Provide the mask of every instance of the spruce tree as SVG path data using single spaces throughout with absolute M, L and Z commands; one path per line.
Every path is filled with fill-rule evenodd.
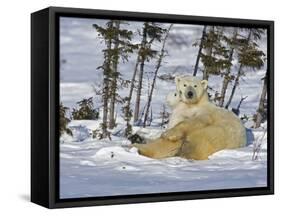
M 120 75 L 121 75 L 118 69 L 118 65 L 120 61 L 125 62 L 127 62 L 131 53 L 132 54 L 134 50 L 138 48 L 138 45 L 132 44 L 131 40 L 133 36 L 133 32 L 126 29 L 121 29 L 120 26 L 122 23 L 121 21 L 115 21 L 115 29 L 114 38 L 115 36 L 113 43 L 114 45 L 112 51 L 113 51 L 112 62 L 112 69 L 113 69 L 111 85 L 110 90 L 110 101 L 109 124 L 109 128 L 112 129 L 115 125 L 115 108 L 116 102 L 123 103 L 125 98 L 121 98 L 117 91 L 119 87 L 122 87 L 127 86 L 128 80 L 124 80 Z M 119 80 L 120 86 L 117 85 Z M 127 24 L 123 23 L 123 25 Z
M 117 92 L 118 88 L 118 83 L 121 79 L 120 77 L 120 73 L 118 70 L 118 65 L 121 59 L 123 61 L 128 61 L 129 55 L 131 53 L 138 47 L 131 43 L 133 32 L 129 30 L 121 28 L 122 21 L 116 20 L 111 20 L 107 22 L 105 27 L 94 24 L 93 27 L 97 30 L 98 34 L 104 43 L 105 43 L 106 47 L 103 51 L 104 55 L 104 61 L 102 66 L 97 68 L 103 70 L 103 90 L 102 94 L 103 104 L 103 121 L 101 125 L 102 129 L 102 134 L 101 138 L 109 137 L 109 133 L 108 128 L 111 129 L 115 126 L 115 107 L 116 103 L 120 97 Z
M 236 89 L 239 84 L 240 78 L 245 75 L 245 71 L 248 69 L 253 70 L 259 69 L 263 67 L 265 59 L 264 60 L 265 54 L 260 48 L 257 42 L 259 41 L 264 33 L 264 29 L 256 29 L 252 28 L 254 29 L 244 29 L 245 33 L 246 31 L 246 36 L 241 34 L 240 34 L 238 39 L 237 40 L 238 43 L 237 52 L 239 67 L 234 79 L 234 83 L 228 100 L 224 108 L 228 108 L 230 105 L 234 96 Z
M 111 48 L 112 50 L 113 33 L 112 35 L 113 29 L 113 21 L 111 20 L 106 23 L 106 28 L 102 27 L 95 24 L 93 24 L 93 26 L 96 30 L 98 32 L 98 36 L 102 37 L 107 48 L 103 49 L 104 60 L 103 65 L 98 67 L 97 69 L 99 69 L 103 70 L 103 84 L 102 91 L 103 111 L 103 120 L 101 124 L 102 133 L 100 137 L 101 138 L 105 138 L 110 136 L 110 135 L 107 129 L 108 123 L 108 111 L 109 93 L 110 79 L 112 72 L 111 63 L 112 59 L 112 55 Z
M 159 55 L 158 60 L 157 58 L 157 63 L 155 67 L 154 76 L 153 74 L 153 79 L 150 90 L 148 95 L 148 99 L 146 109 L 144 116 L 143 125 L 143 127 L 146 127 L 149 114 L 149 111 L 151 107 L 152 98 L 154 89 L 156 84 L 156 79 L 164 57 L 165 57 L 165 53 L 167 52 L 165 49 L 166 42 L 170 31 L 173 25 L 171 24 L 165 33 L 165 34 L 162 40 L 161 38 L 161 42 L 163 40 L 161 49 Z M 152 110 L 151 113 L 152 115 Z M 152 122 L 152 117 L 151 120 Z
M 210 26 L 209 29 L 204 38 L 202 46 L 201 61 L 204 67 L 203 72 L 203 79 L 208 81 L 209 75 L 221 75 L 223 71 L 231 67 L 231 63 L 229 60 L 229 50 L 226 45 L 225 42 L 225 29 L 224 27 L 216 26 Z
M 266 98 L 267 94 L 267 73 L 264 78 L 261 80 L 263 80 L 263 84 L 262 91 L 260 97 L 258 108 L 254 118 L 255 121 L 254 128 L 259 128 L 262 122 L 266 119 L 267 115 L 267 102 Z
M 94 108 L 93 99 L 91 96 L 90 98 L 86 98 L 76 103 L 77 104 L 79 108 L 77 109 L 73 108 L 72 115 L 72 116 L 74 120 L 95 120 L 99 118 L 99 112 L 95 109 Z
M 234 77 L 231 73 L 231 66 L 230 68 L 229 66 L 223 74 L 223 81 L 221 90 L 219 98 L 219 102 L 218 105 L 223 108 L 225 97 L 229 83 L 234 79 Z M 230 61 L 228 62 L 232 64 L 234 53 L 238 46 L 237 40 L 238 34 L 238 28 L 236 27 L 234 27 L 232 35 L 229 38 L 225 36 L 226 42 L 230 50 L 229 54 L 229 58 L 227 59 Z
M 144 71 L 145 63 L 149 61 L 157 55 L 157 50 L 153 49 L 151 44 L 155 41 L 161 42 L 162 37 L 163 33 L 165 33 L 166 30 L 159 25 L 159 24 L 151 22 L 144 22 L 141 34 L 142 40 L 140 46 L 139 44 L 138 58 L 137 58 L 139 62 L 139 71 L 137 85 L 137 92 L 135 104 L 134 115 L 134 121 L 136 124 L 138 120 L 139 122 L 140 108 L 140 100 L 142 92 L 142 88 Z
M 200 60 L 202 53 L 202 52 L 204 41 L 206 37 L 207 26 L 205 24 L 204 28 L 203 26 L 202 35 L 199 43 L 197 43 L 197 42 L 192 45 L 195 46 L 199 46 L 198 53 L 196 59 L 195 65 L 194 67 L 193 76 L 196 76 L 198 71 Z
M 124 105 L 122 108 L 122 110 L 124 117 L 123 117 L 126 122 L 125 136 L 128 137 L 130 137 L 132 134 L 132 127 L 130 123 L 131 120 L 133 116 L 133 112 L 131 108 L 131 103 L 134 87 L 135 89 L 135 84 L 136 76 L 139 64 L 140 58 L 140 56 L 138 55 L 136 63 L 134 69 L 131 81 L 130 80 L 130 85 L 129 92 L 128 96 L 124 98 Z

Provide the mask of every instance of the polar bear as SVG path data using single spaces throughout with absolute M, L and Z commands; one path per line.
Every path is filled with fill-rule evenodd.
M 167 103 L 171 109 L 173 109 L 177 106 L 180 101 L 180 99 L 179 95 L 177 91 L 173 92 L 171 92 L 167 95 L 166 100 Z
M 169 107 L 171 108 L 172 112 L 170 116 L 168 124 L 167 129 L 169 129 L 173 127 L 183 120 L 184 118 L 184 114 L 186 113 L 178 112 L 179 104 L 181 100 L 180 99 L 179 93 L 176 91 L 168 94 L 166 98 L 166 101 Z
M 172 110 L 171 114 L 170 115 L 168 124 L 167 129 L 169 129 L 175 126 L 179 123 L 186 119 L 188 116 L 188 112 L 181 112 L 182 108 L 184 108 L 184 104 L 180 105 L 181 99 L 180 100 L 180 95 L 177 90 L 176 92 L 172 92 L 167 95 L 166 100 L 167 103 Z
M 179 103 L 174 108 L 170 120 L 173 121 L 176 115 L 177 120 L 175 126 L 169 129 L 161 135 L 161 137 L 145 145 L 136 145 L 136 146 L 141 154 L 154 158 L 162 158 L 174 156 L 180 156 L 188 159 L 203 160 L 207 159 L 212 154 L 220 150 L 225 149 L 239 148 L 246 144 L 246 130 L 238 117 L 228 110 L 218 107 L 210 102 L 208 98 L 207 89 L 208 82 L 205 80 L 200 80 L 195 77 L 185 76 L 183 77 L 176 77 L 176 85 L 179 96 Z

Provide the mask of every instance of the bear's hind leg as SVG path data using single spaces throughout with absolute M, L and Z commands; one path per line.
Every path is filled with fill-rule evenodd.
M 137 148 L 139 153 L 142 155 L 152 158 L 159 159 L 164 158 L 171 157 L 176 155 L 178 151 L 181 146 L 182 141 L 181 140 L 177 141 L 171 141 L 161 138 L 159 138 L 146 144 L 132 144 L 133 146 Z
M 227 137 L 225 137 L 224 129 L 222 127 L 214 126 L 209 126 L 195 131 L 188 135 L 183 143 L 183 145 L 179 153 L 179 156 L 189 159 L 200 160 L 207 160 L 210 155 L 220 150 L 224 149 L 227 145 Z

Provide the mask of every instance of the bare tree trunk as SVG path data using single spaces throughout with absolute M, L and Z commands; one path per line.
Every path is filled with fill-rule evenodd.
M 239 83 L 240 78 L 242 74 L 243 65 L 241 64 L 240 63 L 239 69 L 237 75 L 235 79 L 234 85 L 231 92 L 229 99 L 225 107 L 227 110 L 228 108 L 229 107 L 231 103 L 237 87 Z M 247 44 L 250 41 L 252 33 L 252 30 L 250 30 L 247 38 Z
M 231 79 L 230 74 L 231 71 L 231 67 L 229 67 L 225 75 L 224 75 L 222 88 L 221 91 L 219 103 L 218 105 L 221 107 L 223 107 L 224 103 L 225 96 L 227 89 L 229 83 Z M 229 62 L 232 62 L 233 58 L 234 48 L 233 46 L 230 51 L 229 60 Z M 236 40 L 238 32 L 236 27 L 235 29 L 234 32 L 233 40 Z
M 102 94 L 103 104 L 103 116 L 102 129 L 102 133 L 101 138 L 105 138 L 109 136 L 108 129 L 107 131 L 108 115 L 108 110 L 109 92 L 109 85 L 110 81 L 109 76 L 110 78 L 111 62 L 111 55 L 108 54 L 105 56 L 106 60 L 104 67 L 104 72 L 103 77 L 104 75 L 103 82 L 103 90 Z M 107 44 L 107 49 L 111 51 L 112 41 L 110 38 Z M 113 23 L 111 22 L 110 26 L 108 27 L 112 28 Z
M 149 125 L 150 127 L 153 119 L 153 113 L 152 108 L 151 106 L 150 113 L 150 120 Z
M 117 86 L 118 72 L 118 61 L 119 59 L 118 52 L 115 53 L 113 57 L 112 67 L 113 71 L 110 88 L 110 96 L 109 115 L 109 121 L 108 125 L 109 129 L 110 129 L 114 128 L 115 124 L 115 120 L 114 116 L 115 112 L 115 107 Z M 119 42 L 118 39 L 119 39 L 118 35 L 116 35 L 114 41 L 114 48 L 112 48 L 116 51 L 117 50 L 119 46 Z M 120 26 L 120 21 L 115 21 L 116 25 L 116 29 L 119 30 Z
M 260 98 L 258 109 L 256 115 L 256 119 L 255 126 L 253 127 L 257 128 L 260 127 L 263 117 L 263 115 L 265 111 L 265 103 L 267 92 L 267 73 L 264 78 L 264 80 L 262 92 Z
M 144 61 L 145 61 L 143 57 L 141 57 L 140 72 L 139 70 L 138 85 L 136 99 L 134 114 L 134 122 L 137 122 L 139 118 L 140 102 L 142 86 L 143 79 L 144 67 Z
M 142 88 L 143 76 L 144 70 L 145 56 L 144 51 L 146 47 L 147 39 L 147 33 L 146 22 L 144 25 L 142 36 L 142 40 L 141 47 L 139 53 L 140 51 L 140 68 L 138 80 L 138 85 L 136 98 L 134 114 L 134 122 L 137 122 L 139 118 L 140 105 L 140 101 Z
M 197 74 L 199 64 L 201 56 L 201 54 L 203 46 L 203 41 L 206 35 L 206 31 L 207 27 L 206 24 L 203 29 L 201 38 L 198 52 L 195 65 L 194 69 L 193 76 L 196 76 Z
M 241 64 L 240 64 L 238 72 L 236 77 L 234 83 L 230 96 L 227 103 L 226 104 L 225 108 L 228 109 L 228 108 L 231 103 L 237 87 L 239 83 L 239 80 L 242 74 L 243 65 Z
M 104 77 L 103 82 L 104 87 L 103 88 L 103 114 L 102 131 L 102 138 L 108 137 L 107 136 L 107 125 L 108 109 L 108 78 L 106 77 Z
M 115 120 L 114 116 L 115 112 L 116 93 L 117 85 L 117 78 L 115 78 L 111 81 L 110 90 L 111 88 L 110 92 L 110 96 L 109 111 L 109 120 L 108 125 L 109 129 L 110 129 L 114 128 L 115 124 Z M 113 68 L 114 70 L 117 69 L 114 65 Z
M 232 108 L 232 112 L 238 116 L 240 115 L 240 108 L 244 100 L 246 100 L 248 96 L 244 96 L 246 97 L 241 97 L 239 104 L 238 104 L 237 108 Z
M 132 103 L 131 102 L 133 91 L 133 90 L 135 86 L 135 80 L 138 68 L 140 61 L 140 56 L 138 56 L 137 59 L 133 74 L 131 81 L 131 82 L 128 98 L 128 104 Z
M 128 98 L 127 96 L 126 103 L 124 109 L 124 113 L 126 124 L 125 134 L 126 136 L 127 137 L 131 135 L 131 128 L 130 121 L 132 116 L 131 115 L 131 104 L 132 96 L 135 85 L 135 81 L 138 68 L 140 60 L 140 56 L 138 55 L 134 70 L 133 75 L 131 81 L 131 83 Z
M 202 79 L 204 80 L 208 80 L 209 76 L 208 71 L 207 73 L 206 67 L 203 71 L 203 75 Z
M 203 71 L 203 75 L 202 79 L 204 80 L 208 80 L 209 76 L 209 72 L 207 71 L 206 66 Z M 213 50 L 211 46 L 207 51 L 207 55 L 210 56 L 212 56 Z M 213 26 L 211 26 L 211 30 L 210 28 L 209 32 L 214 32 L 215 31 L 215 27 Z
M 226 93 L 228 85 L 231 79 L 230 74 L 230 70 L 232 69 L 228 69 L 227 73 L 226 74 L 223 79 L 223 83 L 220 95 L 220 98 L 218 106 L 223 107 Z
M 159 70 L 161 66 L 162 61 L 164 57 L 165 51 L 165 46 L 169 33 L 169 32 L 173 25 L 171 24 L 168 29 L 164 38 L 162 46 L 160 53 L 155 70 L 153 79 L 151 87 L 149 94 L 146 110 L 145 114 L 144 119 L 143 127 L 146 127 L 146 124 L 148 117 L 151 104 L 153 92 L 155 87 L 157 75 Z
M 128 104 L 130 104 L 132 99 L 133 93 L 135 86 L 136 77 L 140 61 L 140 55 L 139 57 L 138 55 L 137 60 L 134 71 L 133 76 L 131 80 L 131 84 L 128 98 Z

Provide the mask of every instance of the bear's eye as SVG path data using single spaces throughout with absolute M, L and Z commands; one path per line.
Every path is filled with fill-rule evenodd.
M 198 87 L 196 86 L 198 85 L 194 85 L 194 88 Z
M 188 85 L 184 84 L 184 88 L 185 87 Z
M 177 96 L 176 92 L 174 95 L 175 96 Z

